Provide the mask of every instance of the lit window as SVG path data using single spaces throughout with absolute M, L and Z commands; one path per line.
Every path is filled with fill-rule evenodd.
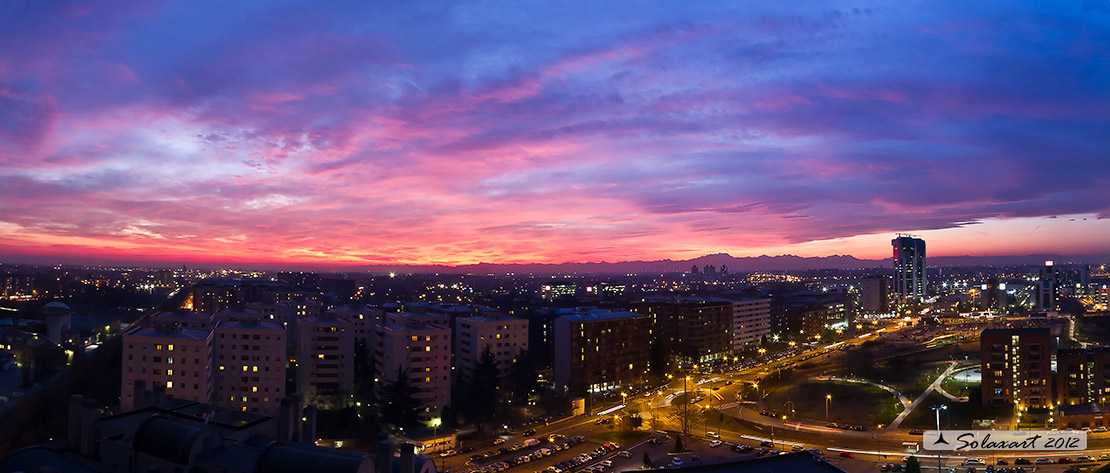
M 173 382 L 171 381 L 167 381 L 166 386 L 167 389 L 173 388 Z
M 169 346 L 168 344 L 168 349 L 169 351 L 173 351 L 174 349 L 174 345 L 170 344 Z

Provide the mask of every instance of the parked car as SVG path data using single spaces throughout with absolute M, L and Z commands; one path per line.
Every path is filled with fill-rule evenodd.
M 708 443 L 711 448 L 714 448 L 719 447 L 722 443 L 722 441 L 718 440 L 714 440 Z
M 853 458 L 854 456 L 855 455 L 851 452 L 842 451 L 839 455 L 842 457 L 847 458 Z

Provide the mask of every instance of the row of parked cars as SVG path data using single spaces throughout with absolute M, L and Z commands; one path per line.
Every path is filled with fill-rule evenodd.
M 559 451 L 567 449 L 579 444 L 585 440 L 584 436 L 579 435 L 571 438 L 557 437 L 551 445 L 537 449 L 527 454 L 518 456 L 491 464 L 481 468 L 470 470 L 470 473 L 498 473 L 517 465 L 534 461 Z M 499 451 L 506 451 L 513 452 L 522 450 L 527 447 L 521 444 L 517 444 L 510 447 L 503 448 Z M 475 455 L 471 457 L 472 462 L 478 461 L 485 455 Z
M 579 473 L 601 473 L 613 463 L 609 460 L 604 460 L 595 465 L 579 469 L 580 466 L 593 461 L 619 449 L 621 445 L 614 443 L 607 443 L 602 445 L 590 452 L 586 452 L 576 457 L 551 466 L 545 469 L 543 473 L 559 473 L 576 471 Z M 631 456 L 630 452 L 625 451 L 619 453 L 623 456 Z

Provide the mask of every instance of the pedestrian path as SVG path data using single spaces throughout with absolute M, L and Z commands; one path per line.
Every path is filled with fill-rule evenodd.
M 945 379 L 955 370 L 958 365 L 957 361 L 951 361 L 948 368 L 943 372 L 901 413 L 891 423 L 888 427 L 890 429 L 897 429 L 907 416 L 925 400 L 932 391 L 937 390 L 942 393 L 946 394 L 940 387 L 941 382 Z

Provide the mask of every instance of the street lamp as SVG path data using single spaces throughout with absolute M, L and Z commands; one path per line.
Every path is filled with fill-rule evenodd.
M 879 441 L 879 432 L 884 426 L 884 424 L 878 424 L 877 429 L 875 432 L 876 448 L 878 453 L 881 458 L 882 456 L 881 449 L 881 445 Z
M 433 427 L 433 437 L 432 441 L 433 445 L 433 449 L 439 443 L 438 438 L 438 428 L 441 423 L 441 417 L 431 418 L 431 422 Z M 434 462 L 434 456 L 433 459 Z
M 943 436 L 940 432 L 940 411 L 948 408 L 946 405 L 938 404 L 930 407 L 936 412 L 936 421 L 937 429 L 939 437 L 936 443 L 940 443 L 941 440 L 943 440 Z M 937 451 L 938 473 L 942 467 L 941 464 L 941 456 L 939 448 Z
M 831 394 L 826 394 L 826 421 L 828 421 L 829 417 L 829 405 L 831 401 Z
M 688 440 L 688 435 L 689 429 L 688 418 L 689 394 L 687 388 L 687 384 L 690 379 L 690 376 L 684 376 L 684 382 L 683 397 L 684 401 L 683 408 L 683 446 L 689 445 Z

